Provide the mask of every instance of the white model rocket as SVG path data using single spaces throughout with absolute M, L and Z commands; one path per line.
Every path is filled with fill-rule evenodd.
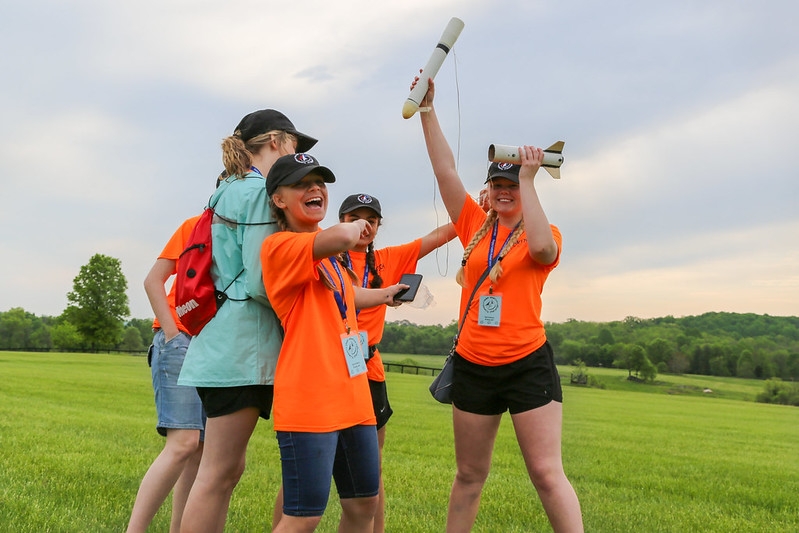
M 564 160 L 562 153 L 564 145 L 564 141 L 559 141 L 544 150 L 544 158 L 541 166 L 555 179 L 560 179 L 560 168 Z M 520 164 L 519 147 L 515 146 L 492 144 L 488 150 L 488 158 L 491 162 Z
M 460 19 L 453 17 L 446 26 L 439 41 L 432 54 L 420 75 L 417 83 L 404 104 L 402 110 L 403 118 L 407 119 L 413 116 L 419 108 L 420 103 L 427 92 L 428 88 L 428 79 L 434 79 L 449 51 L 453 47 L 465 24 Z

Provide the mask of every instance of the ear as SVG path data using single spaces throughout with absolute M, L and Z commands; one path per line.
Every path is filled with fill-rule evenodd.
M 276 207 L 280 209 L 284 209 L 287 207 L 287 203 L 279 192 L 275 192 L 272 196 L 271 199 L 273 203 Z

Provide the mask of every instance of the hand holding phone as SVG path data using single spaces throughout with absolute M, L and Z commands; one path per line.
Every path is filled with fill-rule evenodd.
M 410 287 L 399 292 L 394 296 L 394 300 L 400 302 L 409 302 L 414 300 L 422 280 L 422 274 L 403 274 L 399 282 L 401 284 L 410 286 Z

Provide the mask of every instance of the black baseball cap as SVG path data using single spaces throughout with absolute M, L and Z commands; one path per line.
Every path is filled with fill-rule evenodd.
M 510 164 L 512 163 L 497 163 L 495 162 L 490 165 L 485 183 L 494 178 L 499 177 L 508 179 L 515 183 L 519 184 L 519 177 L 520 165 Z
M 279 186 L 284 185 L 292 185 L 298 182 L 307 175 L 313 172 L 321 176 L 326 183 L 330 183 L 335 182 L 335 177 L 331 170 L 323 166 L 319 165 L 318 161 L 312 156 L 306 153 L 299 153 L 285 155 L 278 158 L 269 171 L 266 180 L 266 188 L 269 198 L 273 195 Z
M 344 215 L 362 207 L 365 207 L 373 210 L 379 218 L 382 218 L 381 207 L 377 198 L 363 193 L 348 196 L 342 203 L 339 209 L 339 219 L 341 219 Z
M 276 130 L 284 131 L 295 135 L 298 139 L 297 152 L 307 152 L 318 142 L 317 139 L 311 137 L 296 130 L 292 122 L 281 112 L 271 109 L 265 109 L 253 112 L 245 116 L 235 128 L 234 133 L 239 132 L 241 139 L 245 142 L 259 135 Z

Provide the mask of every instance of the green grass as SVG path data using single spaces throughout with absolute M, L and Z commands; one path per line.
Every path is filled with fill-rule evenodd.
M 586 532 L 778 532 L 799 530 L 799 409 L 752 402 L 763 382 L 698 376 L 659 376 L 655 384 L 635 384 L 625 381 L 626 372 L 613 369 L 588 369 L 605 384 L 605 389 L 565 386 L 563 442 L 564 465 L 582 503 Z M 0 352 L 0 522 L 3 532 L 116 532 L 124 530 L 141 477 L 164 443 L 154 430 L 155 418 L 148 367 L 141 356 L 20 353 Z M 426 391 L 431 377 L 389 373 L 387 378 L 394 416 L 388 426 L 384 465 L 388 528 L 392 532 L 443 531 L 454 462 L 449 407 L 435 403 Z M 474 532 L 522 532 L 550 530 L 542 509 L 525 471 L 508 416 L 504 418 L 497 441 L 493 464 Z M 227 531 L 267 531 L 280 476 L 277 446 L 270 423 L 260 423 L 249 446 L 247 470 L 233 495 Z M 339 510 L 334 497 L 318 531 L 335 532 Z M 167 506 L 157 514 L 152 531 L 168 531 L 169 511 Z M 386 355 L 386 360 L 401 360 L 405 355 Z M 563 367 L 560 374 L 567 378 L 571 368 Z M 713 394 L 700 392 L 708 386 Z

